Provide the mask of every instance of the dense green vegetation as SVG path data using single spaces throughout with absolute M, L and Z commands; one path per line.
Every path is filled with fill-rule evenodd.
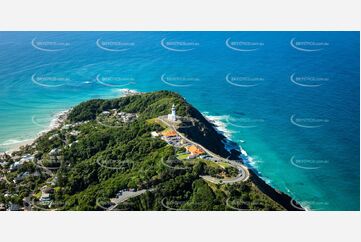
M 91 100 L 80 104 L 72 109 L 65 123 L 69 127 L 56 129 L 38 138 L 34 147 L 28 147 L 19 154 L 31 153 L 35 155 L 35 162 L 12 173 L 9 177 L 17 175 L 26 170 L 33 172 L 37 170 L 42 174 L 36 178 L 32 177 L 21 182 L 22 186 L 13 186 L 18 191 L 18 195 L 14 201 L 20 203 L 23 198 L 29 196 L 32 201 L 38 201 L 41 188 L 45 186 L 54 187 L 52 197 L 59 210 L 103 210 L 110 206 L 110 199 L 115 197 L 119 190 L 123 190 L 146 191 L 142 195 L 132 198 L 116 207 L 120 210 L 232 210 L 238 209 L 265 210 L 282 210 L 282 207 L 259 191 L 250 181 L 226 185 L 208 183 L 199 176 L 204 175 L 218 176 L 221 171 L 228 176 L 236 176 L 237 170 L 232 167 L 218 168 L 200 159 L 184 164 L 185 169 L 176 169 L 171 166 L 164 165 L 164 161 L 174 156 L 174 149 L 161 139 L 151 137 L 151 131 L 160 131 L 165 129 L 156 122 L 149 122 L 149 120 L 168 113 L 172 104 L 176 105 L 178 115 L 192 117 L 198 121 L 189 134 L 183 130 L 186 135 L 190 136 L 204 145 L 212 144 L 211 150 L 218 151 L 222 155 L 226 154 L 221 141 L 222 137 L 215 132 L 211 124 L 207 122 L 199 112 L 190 105 L 178 94 L 166 91 L 129 96 L 110 100 Z M 113 109 L 128 113 L 134 113 L 138 115 L 135 121 L 113 126 L 101 124 L 98 118 L 101 113 Z M 56 148 L 56 155 L 51 154 Z

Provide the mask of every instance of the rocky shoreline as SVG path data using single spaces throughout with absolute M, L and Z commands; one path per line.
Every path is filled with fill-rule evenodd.
M 270 185 L 265 182 L 262 178 L 257 175 L 255 171 L 251 168 L 249 168 L 250 176 L 251 180 L 260 191 L 279 204 L 289 211 L 306 211 L 298 202 L 296 202 L 293 198 L 286 194 L 274 188 Z M 233 148 L 229 148 L 229 143 L 233 143 L 229 138 L 224 135 L 225 125 L 222 125 L 221 130 L 217 129 L 221 122 L 215 122 L 211 119 L 205 117 L 206 121 L 211 124 L 214 128 L 219 134 L 224 144 L 224 149 L 230 153 L 228 158 L 232 160 L 238 160 L 244 164 L 243 158 L 240 158 L 241 152 L 238 150 Z M 223 152 L 219 154 L 225 158 Z

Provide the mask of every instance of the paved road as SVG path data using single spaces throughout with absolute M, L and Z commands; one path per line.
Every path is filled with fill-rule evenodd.
M 229 160 L 218 155 L 207 149 L 201 145 L 191 140 L 186 137 L 175 128 L 173 124 L 169 123 L 166 119 L 166 117 L 158 117 L 158 121 L 159 120 L 176 131 L 179 136 L 188 142 L 201 148 L 209 155 L 217 159 L 230 164 L 238 169 L 240 173 L 240 175 L 234 178 L 227 179 L 223 179 L 222 178 L 223 183 L 232 183 L 242 181 L 247 181 L 249 178 L 250 174 L 247 167 L 240 163 L 240 162 Z M 211 182 L 218 183 L 221 179 L 218 179 L 213 177 L 207 176 L 203 176 L 202 178 L 206 180 Z
M 137 197 L 138 196 L 148 191 L 155 190 L 153 189 L 142 189 L 144 190 L 135 191 L 137 192 L 124 191 L 120 197 L 116 198 L 112 198 L 111 201 L 112 203 L 113 201 L 114 205 L 110 207 L 106 210 L 111 211 L 112 211 L 120 204 L 131 198 Z
M 215 177 L 209 176 L 201 176 L 201 178 L 207 181 L 217 184 L 230 184 L 238 182 L 244 181 L 244 178 L 245 179 L 243 175 L 244 173 L 243 172 L 239 173 L 236 177 L 221 179 Z

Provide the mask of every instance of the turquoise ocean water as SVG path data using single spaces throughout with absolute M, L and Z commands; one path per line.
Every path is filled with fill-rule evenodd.
M 360 65 L 359 32 L 0 32 L 0 151 L 6 151 L 18 142 L 36 137 L 37 133 L 47 128 L 56 114 L 90 98 L 107 98 L 120 96 L 122 89 L 132 89 L 143 92 L 166 89 L 178 92 L 203 113 L 220 125 L 230 139 L 240 146 L 246 163 L 257 171 L 263 179 L 276 188 L 291 195 L 304 206 L 312 210 L 360 210 L 360 115 L 359 111 L 360 95 Z

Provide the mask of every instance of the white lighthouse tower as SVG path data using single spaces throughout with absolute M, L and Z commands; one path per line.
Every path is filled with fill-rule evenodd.
M 168 114 L 168 120 L 174 122 L 176 121 L 176 109 L 174 104 L 173 103 L 171 110 L 171 114 Z

